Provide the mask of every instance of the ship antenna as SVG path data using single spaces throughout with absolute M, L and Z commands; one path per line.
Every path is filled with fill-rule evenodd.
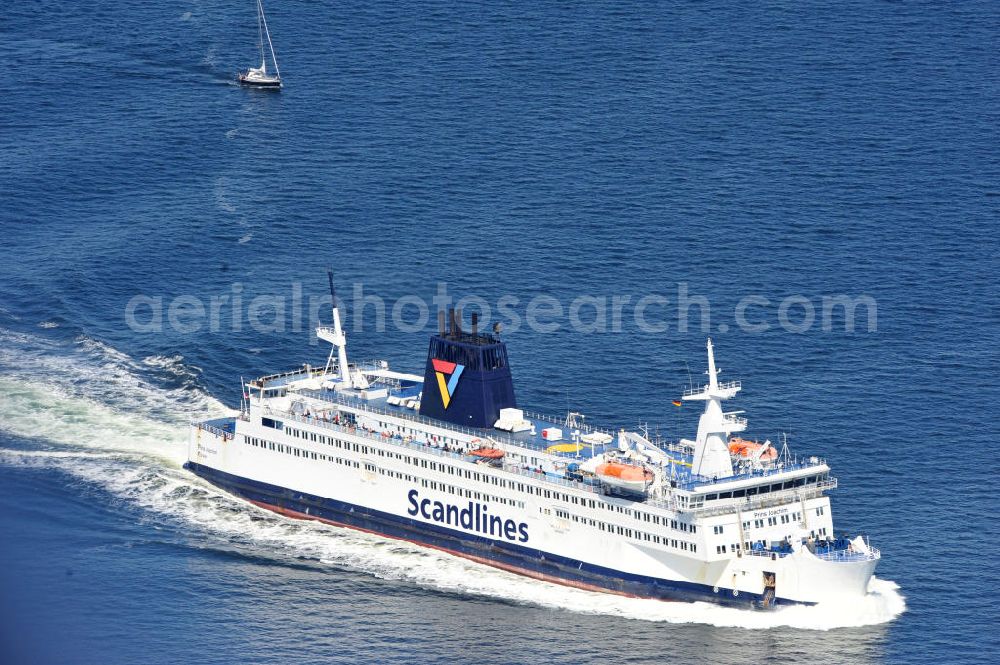
M 341 386 L 348 388 L 354 387 L 349 368 L 346 350 L 346 336 L 343 330 L 340 313 L 335 291 L 332 268 L 328 267 L 327 273 L 332 302 L 333 328 L 318 326 L 317 331 L 317 336 L 333 345 L 327 365 L 326 371 L 329 371 L 335 349 L 338 356 L 338 364 Z
M 241 374 L 240 380 L 241 384 L 241 413 L 245 414 L 249 414 L 249 409 L 247 404 L 247 400 L 246 383 L 244 378 Z

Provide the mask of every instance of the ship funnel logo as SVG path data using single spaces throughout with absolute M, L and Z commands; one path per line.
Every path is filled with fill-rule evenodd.
M 434 368 L 438 386 L 444 408 L 447 409 L 449 405 L 460 377 L 466 366 L 438 359 L 432 358 L 431 360 Z

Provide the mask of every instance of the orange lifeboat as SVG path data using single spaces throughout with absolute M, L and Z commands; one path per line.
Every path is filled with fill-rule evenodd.
M 732 437 L 729 442 L 729 450 L 732 455 L 748 458 L 753 457 L 756 452 L 765 445 L 755 441 L 751 441 L 736 437 Z M 761 455 L 761 460 L 773 460 L 777 458 L 777 450 L 772 446 Z
M 596 474 L 606 486 L 614 490 L 628 493 L 645 494 L 647 485 L 655 479 L 652 471 L 641 466 L 612 462 L 607 462 L 598 465 L 595 470 Z
M 642 467 L 612 462 L 610 463 L 603 463 L 597 466 L 596 471 L 597 475 L 603 476 L 607 476 L 629 481 L 649 481 L 653 480 L 653 476 L 652 472 Z
M 492 460 L 501 458 L 505 455 L 504 451 L 495 448 L 481 447 L 467 452 L 471 456 Z

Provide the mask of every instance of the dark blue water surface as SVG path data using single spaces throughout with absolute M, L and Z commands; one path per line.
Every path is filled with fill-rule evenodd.
M 1000 218 L 1000 6 L 995 2 L 696 3 L 268 1 L 269 20 L 286 86 L 278 95 L 237 88 L 232 74 L 257 58 L 254 3 L 202 0 L 186 2 L 8 2 L 0 12 L 0 59 L 6 79 L 0 113 L 0 659 L 12 663 L 577 662 L 996 662 L 997 426 L 1000 314 L 996 226 Z M 670 403 L 704 368 L 704 337 L 713 336 L 725 378 L 742 378 L 751 434 L 828 457 L 840 481 L 833 507 L 837 529 L 864 530 L 881 549 L 882 601 L 784 616 L 625 600 L 550 587 L 400 544 L 271 516 L 214 492 L 182 471 L 187 420 L 237 405 L 240 377 L 322 362 L 327 351 L 309 335 L 308 297 L 325 294 L 326 265 L 332 265 L 347 305 L 352 358 L 387 358 L 399 369 L 420 370 L 432 321 L 415 333 L 416 307 L 379 332 L 377 306 L 353 303 L 356 288 L 391 305 L 401 296 L 474 295 L 493 305 L 507 295 L 522 325 L 504 319 L 520 403 L 553 414 L 577 409 L 608 428 L 643 423 L 671 438 L 694 435 L 697 411 Z M 631 298 L 619 324 L 591 333 L 556 315 L 551 333 L 523 324 L 531 300 L 542 294 L 568 309 L 575 298 Z M 139 294 L 163 302 L 162 331 L 127 325 L 128 302 Z M 273 331 L 250 325 L 248 303 L 259 295 L 286 299 Z M 841 309 L 823 326 L 823 297 L 869 297 L 847 332 Z M 670 298 L 646 311 L 664 332 L 637 325 L 633 305 L 652 293 Z M 684 331 L 676 307 L 679 290 L 709 302 L 710 320 L 694 305 Z M 216 326 L 189 308 L 221 296 Z M 189 312 L 170 326 L 166 307 L 184 295 Z M 750 332 L 734 316 L 741 299 L 748 319 L 769 329 Z M 779 322 L 780 303 L 791 295 L 790 326 Z M 304 313 L 296 318 L 291 295 L 301 289 Z M 583 324 L 595 323 L 594 307 L 582 308 Z

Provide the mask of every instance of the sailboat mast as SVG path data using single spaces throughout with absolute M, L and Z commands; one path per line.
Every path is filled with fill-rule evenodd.
M 263 46 L 263 24 L 262 20 L 263 16 L 263 12 L 260 0 L 258 0 L 258 21 L 259 43 L 259 47 L 261 59 L 261 70 L 265 72 L 265 65 L 266 65 Z
M 262 0 L 257 0 L 260 18 L 263 24 L 264 32 L 266 36 L 277 76 L 280 78 L 280 70 L 277 62 L 267 24 L 262 5 Z M 262 52 L 262 59 L 263 57 L 263 49 L 261 46 Z

